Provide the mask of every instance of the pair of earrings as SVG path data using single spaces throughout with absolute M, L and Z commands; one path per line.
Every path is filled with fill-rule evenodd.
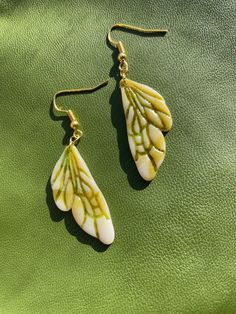
M 126 120 L 127 132 L 130 149 L 138 170 L 144 180 L 151 181 L 155 176 L 164 159 L 166 150 L 165 139 L 163 133 L 169 131 L 172 126 L 172 117 L 163 97 L 153 89 L 143 84 L 138 83 L 127 78 L 128 68 L 127 58 L 123 43 L 112 39 L 111 34 L 112 30 L 120 28 L 146 33 L 166 33 L 168 30 L 152 29 L 145 29 L 124 24 L 115 24 L 110 29 L 108 35 L 108 40 L 119 52 L 118 56 L 120 75 L 121 77 L 120 84 L 123 106 Z M 81 228 L 90 235 L 97 238 L 102 242 L 107 245 L 111 244 L 114 240 L 115 233 L 109 209 L 104 197 L 93 178 L 84 160 L 75 146 L 82 135 L 78 121 L 72 110 L 66 110 L 62 109 L 57 105 L 56 100 L 58 96 L 86 91 L 92 92 L 108 84 L 107 81 L 93 88 L 65 90 L 58 92 L 54 95 L 53 102 L 54 107 L 57 111 L 66 113 L 71 121 L 70 126 L 74 131 L 69 143 L 62 154 L 55 166 L 51 178 L 51 183 L 54 199 L 58 208 L 63 211 L 68 211 L 72 209 L 73 217 Z

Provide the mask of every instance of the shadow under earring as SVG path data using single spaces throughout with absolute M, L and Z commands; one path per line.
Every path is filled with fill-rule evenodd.
M 108 206 L 104 197 L 93 178 L 84 160 L 75 146 L 78 141 L 82 136 L 82 132 L 79 128 L 79 123 L 72 110 L 68 110 L 62 109 L 55 103 L 58 96 L 83 92 L 92 92 L 108 84 L 108 80 L 96 87 L 92 88 L 65 90 L 57 92 L 54 96 L 53 101 L 54 108 L 60 112 L 66 113 L 71 121 L 70 126 L 74 131 L 68 146 L 64 150 L 61 156 L 55 166 L 51 178 L 51 183 L 54 201 L 59 209 L 63 211 L 68 211 L 72 208 L 72 213 L 75 220 L 83 230 L 92 236 L 97 238 L 102 242 L 107 245 L 112 243 L 114 239 L 114 230 L 111 217 Z
M 156 91 L 146 85 L 138 83 L 127 78 L 128 70 L 127 56 L 126 55 L 123 43 L 120 41 L 116 41 L 111 38 L 111 33 L 113 29 L 121 28 L 144 33 L 166 33 L 168 30 L 152 29 L 145 29 L 124 24 L 115 24 L 110 29 L 108 35 L 108 40 L 112 46 L 118 49 L 118 61 L 120 62 L 119 67 L 121 79 L 120 84 L 123 106 L 126 120 L 127 132 L 130 149 L 138 170 L 143 179 L 150 182 L 155 176 L 165 157 L 166 149 L 165 139 L 163 133 L 169 131 L 172 127 L 172 117 L 163 97 Z

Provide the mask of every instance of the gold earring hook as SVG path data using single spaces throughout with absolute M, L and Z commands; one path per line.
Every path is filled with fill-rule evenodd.
M 74 132 L 70 140 L 70 145 L 75 143 L 81 137 L 83 133 L 79 128 L 79 123 L 75 115 L 71 109 L 64 109 L 59 106 L 56 102 L 57 97 L 62 96 L 64 96 L 68 94 L 75 94 L 85 92 L 93 92 L 107 85 L 109 81 L 110 80 L 108 80 L 94 87 L 90 88 L 71 89 L 58 91 L 53 97 L 53 105 L 55 110 L 59 112 L 62 112 L 67 114 L 71 122 L 70 125 L 73 130 L 74 128 Z
M 58 106 L 56 102 L 57 97 L 62 96 L 68 94 L 72 94 L 84 92 L 93 92 L 107 85 L 109 81 L 110 80 L 108 80 L 94 87 L 90 88 L 89 88 L 71 89 L 58 91 L 53 97 L 53 105 L 56 111 L 57 110 L 59 112 L 64 112 L 68 114 L 68 113 L 70 110 L 63 109 Z
M 119 54 L 118 55 L 118 60 L 120 63 L 119 68 L 121 77 L 124 79 L 126 78 L 128 71 L 128 67 L 127 58 L 124 46 L 122 42 L 120 41 L 115 41 L 111 36 L 111 32 L 116 29 L 126 29 L 141 33 L 151 34 L 160 33 L 165 33 L 169 31 L 166 29 L 148 29 L 134 26 L 120 23 L 116 24 L 115 24 L 109 29 L 107 37 L 108 40 L 111 45 L 118 49 Z
M 169 31 L 166 29 L 148 29 L 134 26 L 120 23 L 114 25 L 109 29 L 108 36 L 108 40 L 112 46 L 116 47 L 116 49 L 119 45 L 120 41 L 115 41 L 111 36 L 111 32 L 116 29 L 125 29 L 132 30 L 137 32 L 150 34 L 161 33 L 166 33 Z

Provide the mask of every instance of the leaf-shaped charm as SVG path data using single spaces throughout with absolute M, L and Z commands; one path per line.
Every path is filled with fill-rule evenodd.
M 162 96 L 157 92 L 151 88 L 143 84 L 138 83 L 126 78 L 121 80 L 120 84 L 124 111 L 126 119 L 128 138 L 130 149 L 138 170 L 143 179 L 148 181 L 152 180 L 155 176 L 164 159 L 166 150 L 165 139 L 162 132 L 165 132 L 170 130 L 172 126 L 172 119 L 171 114 Z
M 84 231 L 98 239 L 105 244 L 111 244 L 114 239 L 114 230 L 108 206 L 104 197 L 94 180 L 85 162 L 76 148 L 73 144 L 66 147 L 60 158 L 56 164 L 51 177 L 51 184 L 53 192 L 53 196 L 56 204 L 60 210 L 65 211 L 72 209 L 72 213 L 76 221 Z

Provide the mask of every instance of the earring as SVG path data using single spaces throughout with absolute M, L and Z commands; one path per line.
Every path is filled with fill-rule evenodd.
M 126 120 L 127 132 L 130 149 L 138 170 L 143 179 L 147 181 L 153 180 L 165 157 L 166 149 L 165 139 L 162 132 L 166 132 L 170 130 L 172 126 L 172 117 L 163 97 L 155 90 L 143 84 L 138 83 L 127 78 L 128 68 L 127 58 L 123 43 L 120 41 L 116 41 L 111 38 L 111 33 L 113 29 L 121 28 L 144 33 L 166 33 L 168 30 L 152 29 L 145 29 L 123 24 L 115 24 L 110 29 L 108 33 L 108 40 L 112 46 L 118 49 L 118 61 L 120 62 L 119 67 L 121 79 L 120 84 L 123 106 Z
M 97 238 L 102 242 L 107 245 L 112 243 L 114 239 L 114 230 L 111 217 L 108 206 L 104 197 L 94 180 L 85 162 L 81 156 L 75 145 L 82 136 L 82 132 L 79 128 L 79 123 L 75 115 L 72 110 L 68 110 L 62 109 L 55 103 L 58 96 L 83 92 L 92 92 L 108 84 L 108 81 L 107 81 L 93 88 L 76 89 L 59 91 L 53 96 L 53 105 L 56 110 L 67 114 L 71 122 L 70 126 L 74 131 L 68 146 L 64 150 L 61 156 L 55 166 L 51 178 L 51 184 L 54 200 L 58 208 L 63 211 L 68 211 L 72 208 L 72 213 L 75 220 L 83 230 L 92 236 Z

